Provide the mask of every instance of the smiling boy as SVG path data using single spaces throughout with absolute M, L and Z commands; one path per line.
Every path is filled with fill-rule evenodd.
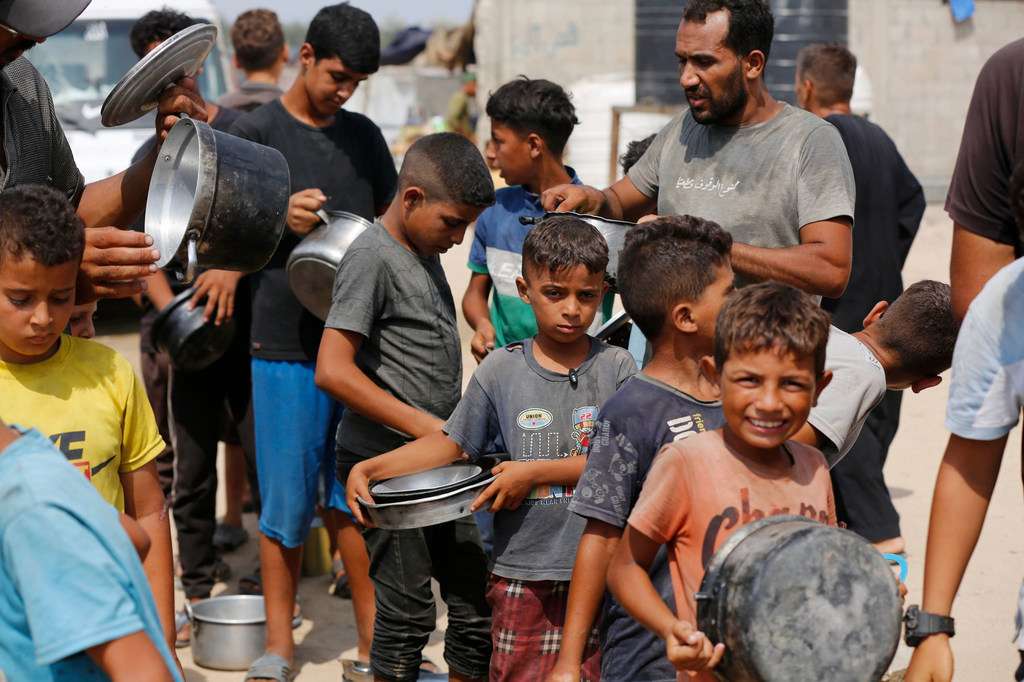
M 665 640 L 667 658 L 678 670 L 678 679 L 714 680 L 708 671 L 722 659 L 724 644 L 710 642 L 696 627 L 695 595 L 710 557 L 733 532 L 756 519 L 772 514 L 799 513 L 834 526 L 834 504 L 826 462 L 819 451 L 790 439 L 803 426 L 817 397 L 831 379 L 824 367 L 830 321 L 811 297 L 785 285 L 770 283 L 751 286 L 732 295 L 720 313 L 715 332 L 714 359 L 704 358 L 704 371 L 719 382 L 725 426 L 664 447 L 654 462 L 609 569 L 608 587 L 629 614 Z M 667 545 L 676 605 L 675 613 L 665 604 L 647 573 L 661 545 Z M 688 671 L 697 671 L 696 677 L 688 678 Z
M 154 460 L 164 447 L 142 385 L 127 361 L 110 348 L 90 340 L 63 335 L 74 310 L 77 277 L 85 243 L 84 226 L 62 194 L 44 185 L 24 185 L 0 192 L 0 415 L 5 421 L 37 429 L 50 439 L 92 484 L 108 503 L 137 521 L 151 538 L 151 548 L 143 563 L 169 643 L 174 641 L 173 590 L 169 525 Z

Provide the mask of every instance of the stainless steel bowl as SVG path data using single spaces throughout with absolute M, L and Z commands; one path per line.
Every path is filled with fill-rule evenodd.
M 419 528 L 445 523 L 471 514 L 470 505 L 484 487 L 494 480 L 495 476 L 489 476 L 482 480 L 459 487 L 452 491 L 430 497 L 385 503 L 368 502 L 359 497 L 359 502 L 371 521 L 376 527 L 388 530 L 399 530 Z
M 482 472 L 482 468 L 475 464 L 455 464 L 409 475 L 396 477 L 374 484 L 371 488 L 371 493 L 376 501 L 389 494 L 399 494 L 420 493 L 432 491 L 436 495 L 453 485 L 465 484 L 469 480 L 477 476 Z
M 324 224 L 312 231 L 293 250 L 289 256 L 286 267 L 290 287 L 302 305 L 321 320 L 326 320 L 331 305 L 334 282 L 337 270 L 345 253 L 357 236 L 373 224 L 357 215 L 343 211 L 318 211 Z
M 250 595 L 230 595 L 210 598 L 192 604 L 186 603 L 186 609 L 191 625 L 191 651 L 194 662 L 201 667 L 223 670 L 247 670 L 251 663 L 264 653 L 266 642 L 265 629 L 266 617 L 263 597 Z

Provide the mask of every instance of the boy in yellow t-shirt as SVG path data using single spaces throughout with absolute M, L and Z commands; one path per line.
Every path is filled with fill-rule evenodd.
M 172 555 L 169 525 L 154 460 L 164 446 L 143 388 L 128 362 L 113 350 L 95 342 L 62 334 L 74 310 L 77 277 L 85 245 L 84 227 L 63 195 L 43 185 L 24 185 L 0 192 L 0 416 L 4 421 L 40 431 L 52 441 L 111 505 L 136 520 L 149 535 L 151 546 L 144 564 L 166 635 L 173 648 L 174 630 Z

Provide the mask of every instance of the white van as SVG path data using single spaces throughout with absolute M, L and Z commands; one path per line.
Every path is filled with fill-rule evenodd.
M 79 167 L 87 183 L 111 176 L 127 168 L 135 151 L 155 132 L 153 115 L 146 116 L 130 124 L 116 128 L 103 128 L 100 122 L 101 103 L 114 85 L 138 61 L 130 45 L 129 34 L 136 20 L 148 11 L 161 8 L 170 3 L 148 0 L 95 0 L 71 26 L 27 52 L 26 56 L 43 75 L 50 87 L 58 115 Z M 233 86 L 229 81 L 233 73 L 228 61 L 224 31 L 212 2 L 208 0 L 175 0 L 173 9 L 217 25 L 220 30 L 217 45 L 208 58 L 198 82 L 204 98 L 213 102 Z

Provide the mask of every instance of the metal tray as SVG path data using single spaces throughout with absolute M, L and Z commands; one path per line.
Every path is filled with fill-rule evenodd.
M 215 45 L 218 33 L 217 28 L 211 24 L 196 24 L 181 31 L 166 40 L 146 55 L 125 74 L 108 94 L 101 108 L 101 122 L 106 127 L 120 126 L 134 121 L 157 107 L 161 93 L 170 85 L 185 77 L 194 77 Z
M 379 528 L 387 530 L 399 530 L 420 528 L 436 525 L 461 518 L 470 514 L 470 505 L 484 487 L 490 484 L 496 477 L 489 474 L 486 478 L 460 487 L 452 491 L 420 499 L 375 504 L 359 498 L 358 501 L 374 525 Z

